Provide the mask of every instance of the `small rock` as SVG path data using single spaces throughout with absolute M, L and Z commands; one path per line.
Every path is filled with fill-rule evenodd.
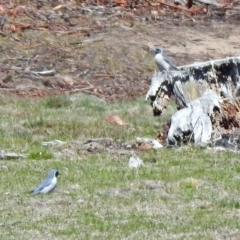
M 148 160 L 150 163 L 156 163 L 156 159 L 157 158 L 153 157 Z
M 142 160 L 136 156 L 131 156 L 133 157 L 130 157 L 128 165 L 130 169 L 131 167 L 131 169 L 134 168 L 139 168 L 140 166 L 144 166 L 144 164 Z
M 132 145 L 128 144 L 126 147 L 126 149 L 132 149 Z
M 77 203 L 82 204 L 84 203 L 84 200 L 83 199 L 79 199 L 77 202 Z
M 153 147 L 151 148 L 156 149 L 158 149 L 163 148 L 162 144 L 160 144 L 157 140 L 153 140 L 152 143 Z

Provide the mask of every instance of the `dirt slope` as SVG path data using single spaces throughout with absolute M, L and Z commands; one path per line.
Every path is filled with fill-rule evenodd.
M 194 14 L 190 14 L 183 11 L 176 11 L 164 5 L 153 5 L 150 9 L 147 4 L 138 5 L 134 8 L 117 4 L 113 7 L 108 4 L 104 6 L 88 5 L 82 1 L 47 1 L 21 1 L 19 6 L 6 0 L 0 6 L 1 24 L 2 28 L 0 40 L 0 88 L 1 92 L 33 97 L 56 94 L 82 92 L 95 95 L 107 101 L 112 101 L 124 99 L 131 99 L 137 96 L 144 96 L 147 92 L 152 74 L 156 69 L 153 59 L 154 55 L 152 51 L 154 46 L 162 46 L 165 51 L 176 65 L 190 64 L 195 61 L 202 61 L 230 56 L 240 56 L 240 45 L 239 40 L 240 36 L 239 27 L 240 18 L 238 14 L 230 17 L 226 10 L 222 10 L 221 14 L 211 14 L 205 6 L 201 12 Z M 45 74 L 47 70 L 54 70 L 53 74 Z

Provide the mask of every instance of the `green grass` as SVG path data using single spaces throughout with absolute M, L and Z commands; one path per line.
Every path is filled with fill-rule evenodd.
M 125 102 L 110 104 L 105 103 L 93 97 L 78 94 L 70 96 L 65 95 L 36 100 L 15 99 L 2 95 L 0 99 L 0 109 L 3 114 L 1 120 L 1 149 L 28 154 L 27 159 L 11 160 L 0 160 L 0 198 L 1 202 L 0 207 L 0 239 L 225 239 L 238 239 L 239 234 L 240 184 L 239 154 L 231 152 L 215 152 L 211 150 L 189 147 L 178 149 L 163 149 L 159 151 L 152 150 L 138 153 L 139 157 L 144 161 L 145 166 L 137 170 L 129 170 L 127 164 L 130 155 L 123 155 L 104 152 L 98 153 L 87 153 L 79 142 L 83 142 L 90 138 L 105 137 L 110 137 L 115 140 L 128 141 L 133 140 L 137 137 L 155 137 L 164 119 L 172 113 L 168 110 L 162 119 L 152 117 L 150 106 L 141 99 L 131 102 Z M 58 168 L 62 174 L 58 179 L 58 186 L 53 193 L 46 195 L 32 196 L 28 192 L 36 186 L 51 168 Z M 120 126 L 104 122 L 105 116 L 118 115 L 130 124 L 126 126 Z M 42 141 L 50 141 L 55 139 L 66 141 L 63 146 L 42 146 Z M 154 164 L 147 161 L 154 156 L 158 161 Z
M 5 113 L 2 118 L 0 134 L 2 141 L 3 148 L 11 148 L 15 146 L 20 148 L 24 145 L 29 144 L 39 146 L 42 141 L 47 141 L 56 139 L 63 140 L 73 140 L 79 138 L 84 139 L 96 137 L 112 137 L 113 139 L 132 140 L 136 136 L 153 136 L 157 130 L 156 125 L 160 125 L 158 119 L 152 117 L 151 111 L 151 107 L 145 103 L 143 99 L 140 99 L 133 104 L 131 102 L 123 103 L 118 103 L 110 105 L 100 101 L 96 98 L 79 95 L 71 96 L 67 96 L 63 95 L 34 101 L 14 99 L 5 99 L 2 96 L 3 105 L 0 104 L 0 109 Z M 108 123 L 103 119 L 112 115 L 119 115 L 125 121 L 129 122 L 129 126 L 121 126 Z

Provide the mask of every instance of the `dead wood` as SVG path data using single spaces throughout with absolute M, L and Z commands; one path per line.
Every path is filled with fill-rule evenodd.
M 221 7 L 224 5 L 218 2 L 220 1 L 212 0 L 195 0 L 195 2 L 197 2 L 201 4 L 205 4 L 210 5 L 217 7 Z
M 240 98 L 238 98 L 240 94 L 240 77 L 239 73 L 240 65 L 240 57 L 231 57 L 228 58 L 205 62 L 196 63 L 189 65 L 179 67 L 179 71 L 168 71 L 158 72 L 153 75 L 151 85 L 146 96 L 146 100 L 150 99 L 153 110 L 154 116 L 160 116 L 167 106 L 172 96 L 175 96 L 178 110 L 171 118 L 167 139 L 169 144 L 174 145 L 179 145 L 183 142 L 193 141 L 196 146 L 210 144 L 213 129 L 231 130 L 240 127 Z
M 53 69 L 49 70 L 41 71 L 31 71 L 31 73 L 42 76 L 54 76 L 56 71 Z
M 213 128 L 211 120 L 214 116 L 214 111 L 216 110 L 220 111 L 220 107 L 221 99 L 215 92 L 211 90 L 207 90 L 202 97 L 198 98 L 190 103 L 184 108 L 176 112 L 171 118 L 170 128 L 168 134 L 167 138 L 170 145 L 181 145 L 182 141 L 188 142 L 193 141 L 195 146 L 205 146 L 210 143 Z

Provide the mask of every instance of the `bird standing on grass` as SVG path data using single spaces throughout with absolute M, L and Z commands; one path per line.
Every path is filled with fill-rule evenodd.
M 36 194 L 44 194 L 52 192 L 55 188 L 57 184 L 57 176 L 60 175 L 61 175 L 59 171 L 55 169 L 51 169 L 48 174 L 46 178 L 33 190 L 30 192 L 35 195 Z
M 166 54 L 165 55 L 162 49 L 163 48 L 158 47 L 154 49 L 155 53 L 155 59 L 154 57 L 155 62 L 158 67 L 160 71 L 166 70 L 167 71 L 172 70 L 176 70 L 178 71 L 177 67 L 173 64 Z

